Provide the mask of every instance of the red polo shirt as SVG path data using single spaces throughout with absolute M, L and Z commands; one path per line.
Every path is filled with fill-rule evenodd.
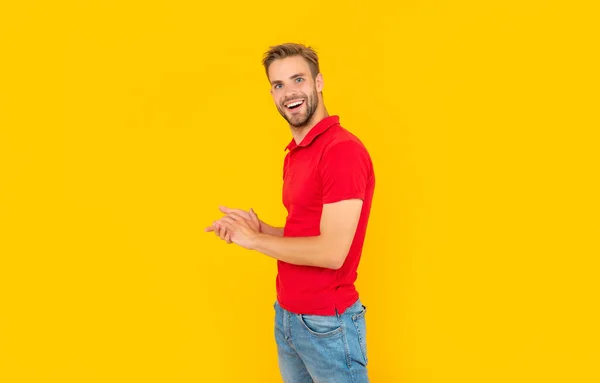
M 354 285 L 356 278 L 370 212 L 375 182 L 373 167 L 368 151 L 359 139 L 340 125 L 338 116 L 328 116 L 315 125 L 298 146 L 293 139 L 286 148 L 288 152 L 284 160 L 283 179 L 283 203 L 288 212 L 284 229 L 284 236 L 289 237 L 316 236 L 320 235 L 320 222 L 323 205 L 347 199 L 363 199 L 363 205 L 354 239 L 344 264 L 339 270 L 308 266 L 294 265 L 278 260 L 278 274 L 276 283 L 278 303 L 290 312 L 318 315 L 335 315 L 336 310 L 342 313 L 357 300 L 359 295 Z

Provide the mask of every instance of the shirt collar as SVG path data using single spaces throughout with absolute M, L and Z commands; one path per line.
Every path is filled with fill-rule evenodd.
M 290 142 L 286 147 L 285 150 L 292 150 L 297 147 L 305 147 L 309 145 L 317 136 L 324 132 L 329 128 L 335 125 L 339 124 L 339 116 L 333 115 L 324 118 L 315 125 L 307 134 L 298 145 L 293 138 Z

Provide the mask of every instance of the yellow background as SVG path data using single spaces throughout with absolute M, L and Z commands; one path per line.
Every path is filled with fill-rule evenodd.
M 268 46 L 291 40 L 313 45 L 321 55 L 327 108 L 366 143 L 374 159 L 378 182 L 358 285 L 369 311 L 367 321 L 372 382 L 440 383 L 527 382 L 600 382 L 598 199 L 598 12 L 586 3 L 446 1 L 311 1 L 176 2 L 118 1 L 1 2 L 0 19 L 0 382 L 278 382 L 273 329 L 275 262 L 265 256 L 224 244 L 202 229 L 220 216 L 217 205 L 255 209 L 266 222 L 281 226 L 285 217 L 280 195 L 283 154 L 291 133 L 273 106 L 260 60 Z

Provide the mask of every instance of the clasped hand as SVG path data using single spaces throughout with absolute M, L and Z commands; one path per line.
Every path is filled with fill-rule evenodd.
M 211 226 L 205 228 L 205 232 L 212 232 L 227 243 L 234 243 L 245 248 L 253 250 L 257 236 L 260 234 L 260 221 L 256 213 L 251 208 L 249 212 L 241 209 L 233 209 L 223 206 L 219 206 L 219 210 L 225 215 L 218 220 L 214 221 Z

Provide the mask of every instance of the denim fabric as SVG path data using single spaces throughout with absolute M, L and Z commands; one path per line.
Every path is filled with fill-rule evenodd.
M 369 382 L 367 371 L 366 324 L 365 319 L 366 307 L 358 300 L 341 315 L 325 316 L 296 314 L 283 309 L 276 301 L 275 306 L 275 337 L 277 345 L 279 367 L 284 383 L 364 383 Z

